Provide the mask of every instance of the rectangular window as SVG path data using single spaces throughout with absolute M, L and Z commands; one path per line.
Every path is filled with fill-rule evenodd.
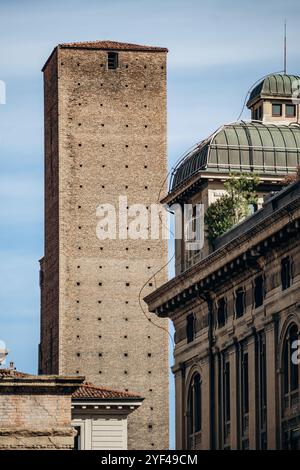
M 222 445 L 223 449 L 227 448 L 229 444 L 230 437 L 231 423 L 230 424 L 231 416 L 231 407 L 230 398 L 231 394 L 230 371 L 230 363 L 228 359 L 224 358 L 222 360 L 223 367 L 222 388 L 222 402 L 221 404 L 222 416 L 221 420 L 223 429 L 222 430 Z
M 259 276 L 255 278 L 254 283 L 254 307 L 257 308 L 263 305 L 264 297 L 264 284 L 263 275 L 259 275 Z
M 263 107 L 262 105 L 260 106 L 254 110 L 253 110 L 252 114 L 252 118 L 255 120 L 257 120 L 261 121 L 263 117 Z
M 199 254 L 199 252 L 203 246 L 203 238 L 202 234 L 203 220 L 204 213 L 202 204 L 198 203 L 197 204 L 189 207 L 185 206 L 187 210 L 185 216 L 185 247 L 187 251 L 187 258 L 190 259 Z
M 244 288 L 238 288 L 235 294 L 235 308 L 236 318 L 240 318 L 245 312 L 245 292 Z
M 262 105 L 258 108 L 257 113 L 257 118 L 260 122 L 262 120 L 263 116 L 263 107 Z
M 248 370 L 248 353 L 244 353 L 242 359 L 242 413 L 243 415 L 248 414 L 249 410 L 249 391 Z
M 281 278 L 282 290 L 284 290 L 288 289 L 291 285 L 292 278 L 291 273 L 291 260 L 289 256 L 287 256 L 281 260 Z
M 292 104 L 286 104 L 286 117 L 290 117 L 288 118 L 295 117 L 296 115 L 296 105 Z
M 107 57 L 108 70 L 109 69 L 117 69 L 118 65 L 118 53 L 114 52 L 108 52 Z
M 231 416 L 230 401 L 230 364 L 228 360 L 225 364 L 224 371 L 224 413 L 225 423 L 230 421 Z
M 249 436 L 249 376 L 248 357 L 248 353 L 243 344 L 241 348 L 240 365 L 240 382 L 239 386 L 240 408 L 240 413 L 241 435 L 241 445 L 242 449 L 247 449 L 249 444 L 248 442 Z
M 267 391 L 266 368 L 266 349 L 265 336 L 264 332 L 258 334 L 257 349 L 256 351 L 258 355 L 257 360 L 258 369 L 257 371 L 258 389 L 258 393 L 259 403 L 257 416 L 260 438 L 260 450 L 265 450 L 267 447 L 267 431 L 266 427 L 267 409 Z
M 194 340 L 195 332 L 195 321 L 194 314 L 190 314 L 187 316 L 186 325 L 186 331 L 187 343 L 189 343 L 193 341 Z
M 223 327 L 225 324 L 227 320 L 227 305 L 225 297 L 223 297 L 219 299 L 218 306 L 217 314 L 218 324 L 219 327 Z
M 274 103 L 272 105 L 272 116 L 277 117 L 282 116 L 282 104 Z

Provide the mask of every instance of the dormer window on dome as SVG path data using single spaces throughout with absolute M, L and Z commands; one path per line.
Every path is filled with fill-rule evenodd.
M 300 77 L 295 75 L 279 74 L 272 74 L 263 79 L 258 85 L 254 87 L 250 94 L 247 106 L 251 111 L 252 120 L 261 121 L 265 123 L 289 124 L 292 123 L 299 122 L 299 108 L 298 97 L 300 90 Z
M 276 103 L 272 103 L 272 116 L 275 117 L 281 117 L 282 115 L 282 104 Z
M 286 113 L 286 117 L 296 117 L 296 105 L 294 104 L 286 104 L 285 107 Z

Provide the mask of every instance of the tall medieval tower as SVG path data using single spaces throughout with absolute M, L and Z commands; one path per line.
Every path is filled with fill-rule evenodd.
M 140 239 L 114 239 L 100 240 L 95 233 L 98 221 L 96 210 L 104 202 L 118 208 L 119 196 L 127 196 L 129 205 L 141 203 L 150 209 L 150 203 L 156 203 L 166 175 L 166 49 L 106 41 L 98 42 L 64 44 L 56 47 L 44 67 L 45 131 L 45 255 L 41 262 L 41 340 L 39 356 L 40 374 L 79 374 L 97 385 L 131 390 L 145 396 L 144 405 L 129 418 L 128 448 L 143 449 L 168 449 L 168 337 L 166 320 L 155 320 L 163 329 L 155 327 L 143 313 L 139 304 L 139 290 L 146 283 L 143 296 L 168 279 L 166 270 L 161 271 L 154 280 L 146 282 L 167 261 L 167 242 L 162 240 Z

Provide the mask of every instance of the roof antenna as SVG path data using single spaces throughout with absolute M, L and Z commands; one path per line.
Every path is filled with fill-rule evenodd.
M 286 76 L 287 70 L 287 21 L 285 18 L 284 27 L 284 73 Z

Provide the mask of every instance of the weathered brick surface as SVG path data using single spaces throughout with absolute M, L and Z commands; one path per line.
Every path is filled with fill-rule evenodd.
M 8 429 L 16 426 L 20 429 L 35 429 L 37 430 L 53 428 L 58 428 L 70 425 L 71 415 L 70 397 L 44 394 L 40 395 L 27 394 L 8 394 L 6 395 L 0 395 L 0 422 L 1 432 L 3 432 L 3 428 Z
M 45 255 L 41 262 L 41 275 L 40 279 L 41 285 L 41 311 L 44 313 L 41 316 L 41 342 L 39 354 L 39 368 L 46 374 L 58 369 L 58 302 L 59 276 L 58 272 L 59 266 L 59 225 L 58 216 L 59 204 L 58 189 L 59 185 L 58 176 L 58 93 L 57 70 L 57 54 L 55 53 L 52 60 L 45 71 L 44 90 L 44 103 L 45 161 L 44 185 L 45 189 L 45 247 L 44 251 Z
M 74 444 L 74 431 L 71 426 L 71 394 L 83 381 L 82 377 L 75 378 L 67 377 L 44 376 L 40 377 L 5 370 L 0 372 L 0 449 L 72 449 Z
M 58 133 L 53 137 L 52 152 L 48 152 L 50 135 L 46 127 L 46 228 L 45 267 L 42 299 L 42 337 L 40 366 L 42 372 L 65 373 L 86 375 L 87 380 L 99 385 L 132 390 L 146 397 L 142 407 L 129 418 L 129 448 L 168 448 L 168 333 L 152 325 L 141 311 L 138 298 L 139 291 L 151 275 L 167 261 L 167 243 L 160 240 L 98 240 L 96 236 L 96 207 L 102 203 L 117 204 L 119 195 L 127 196 L 129 205 L 136 203 L 156 203 L 166 175 L 166 54 L 162 52 L 138 52 L 120 51 L 118 70 L 106 70 L 107 51 L 60 48 L 47 64 L 45 71 L 45 87 L 46 121 L 58 101 L 58 121 L 52 126 Z M 142 297 L 167 279 L 167 273 L 165 269 L 144 289 Z M 156 323 L 167 328 L 166 320 L 155 319 Z M 54 177 L 50 179 L 52 164 Z

